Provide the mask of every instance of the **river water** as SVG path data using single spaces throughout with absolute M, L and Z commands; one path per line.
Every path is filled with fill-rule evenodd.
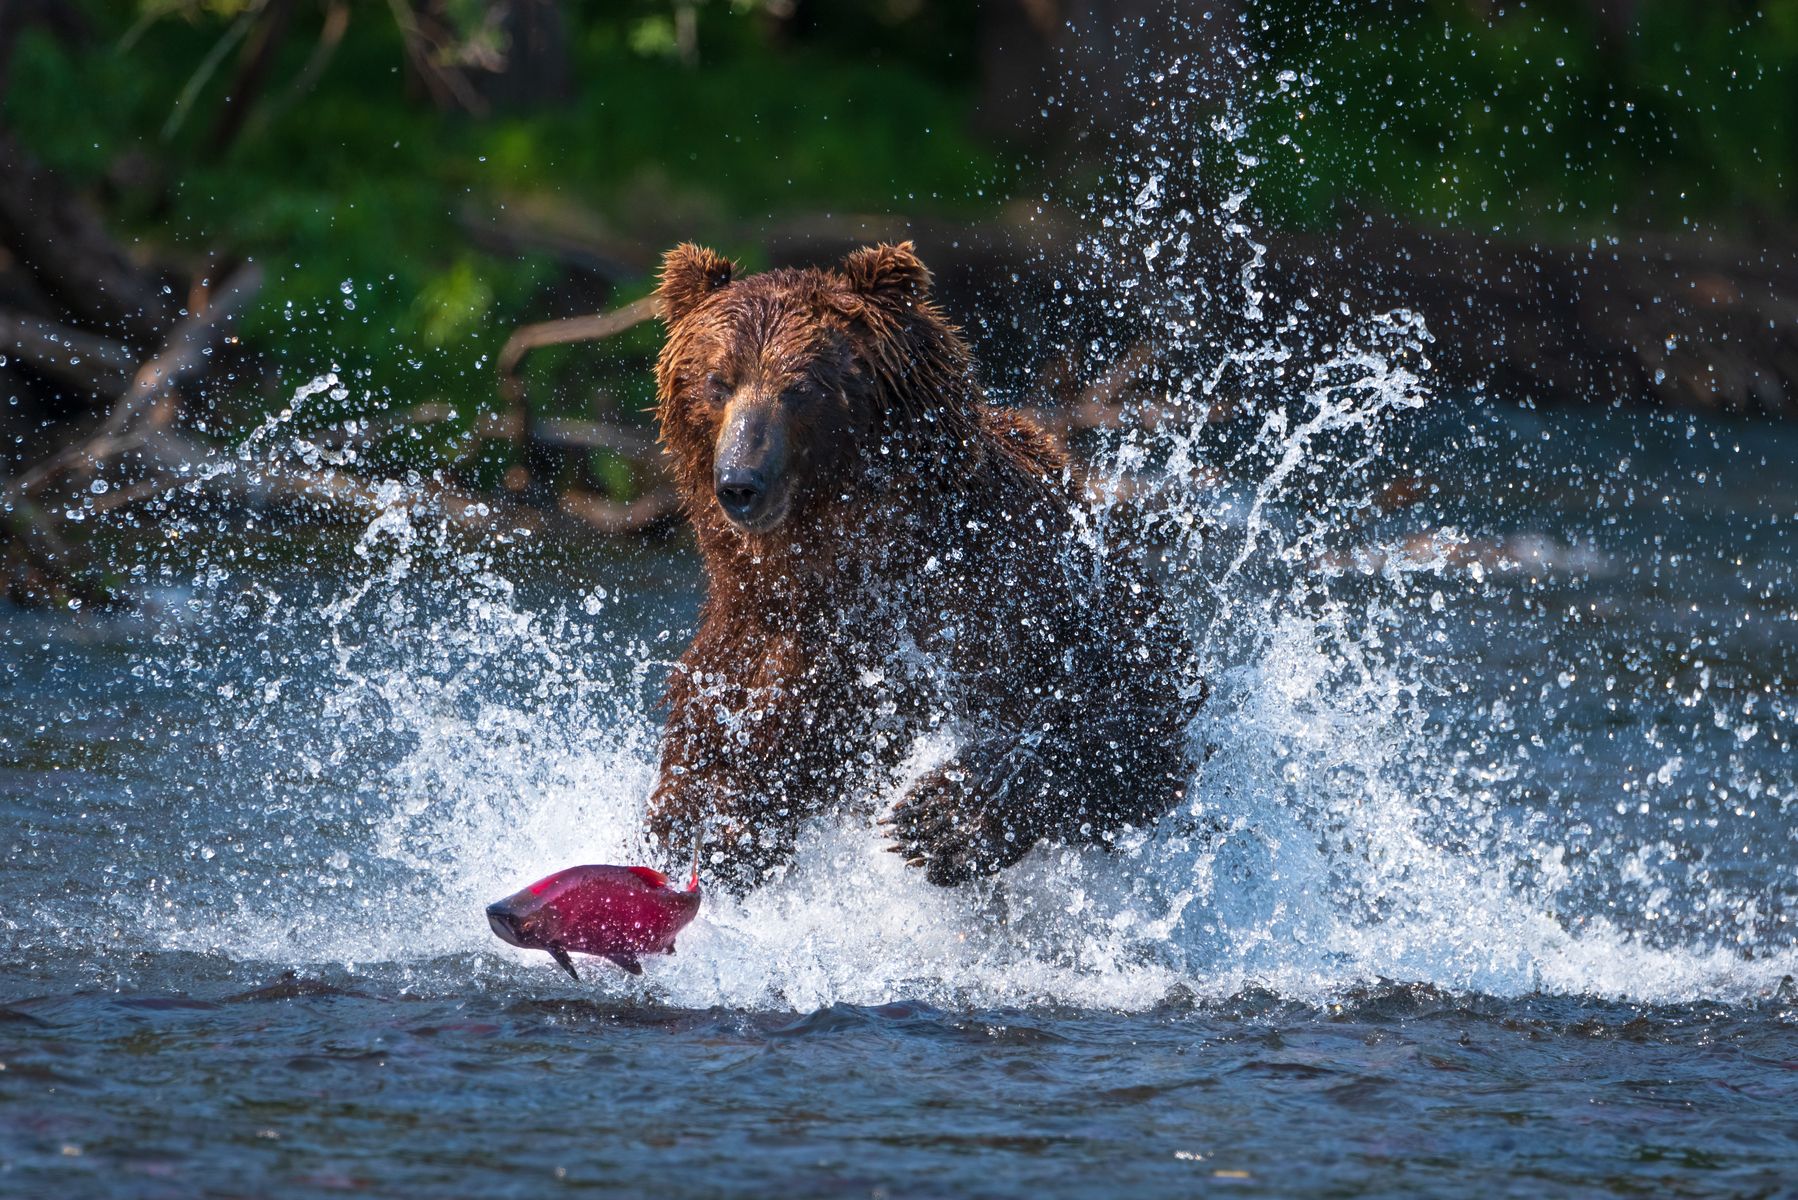
M 481 906 L 564 864 L 642 861 L 635 825 L 653 768 L 658 679 L 690 631 L 700 577 L 684 543 L 586 552 L 515 536 L 468 542 L 395 485 L 391 504 L 334 536 L 194 514 L 167 548 L 132 550 L 141 608 L 114 614 L 0 612 L 0 1195 L 540 1195 L 567 1188 L 705 1195 L 1790 1194 L 1798 1171 L 1798 887 L 1793 740 L 1798 686 L 1798 433 L 1618 410 L 1548 413 L 1482 399 L 1391 405 L 1364 391 L 1355 422 L 1270 425 L 1234 442 L 1114 446 L 1113 462 L 1186 480 L 1161 529 L 1217 689 L 1195 734 L 1211 748 L 1190 807 L 1108 851 L 1041 848 L 996 882 L 939 892 L 902 867 L 859 813 L 814 826 L 790 875 L 741 901 L 713 896 L 671 956 L 637 979 L 585 959 L 582 982 L 490 936 Z M 1369 462 L 1407 480 L 1405 505 L 1356 503 Z
M 1266 275 L 1255 231 L 1248 99 L 1172 87 L 1097 196 L 1043 195 L 1098 229 L 1028 327 L 1055 338 L 1077 292 L 1131 334 L 1072 348 L 1103 368 L 1150 333 L 1153 405 L 1094 439 L 1095 539 L 1139 509 L 1214 690 L 1190 736 L 1207 752 L 1185 808 L 1103 850 L 1040 847 L 996 880 L 938 891 L 885 852 L 869 808 L 815 822 L 787 875 L 740 900 L 711 895 L 678 949 L 637 978 L 585 959 L 580 982 L 488 932 L 483 905 L 567 864 L 643 862 L 640 812 L 653 776 L 659 681 L 691 632 L 701 577 L 686 542 L 583 548 L 515 532 L 459 533 L 402 477 L 351 523 L 323 529 L 180 496 L 154 525 L 119 516 L 108 535 L 139 604 L 125 612 L 0 612 L 0 1197 L 540 1196 L 564 1191 L 685 1196 L 1798 1196 L 1798 430 L 1606 407 L 1543 413 L 1507 397 L 1436 394 L 1426 334 L 1408 313 L 1353 313 Z M 378 416 L 381 379 L 317 378 L 202 474 L 338 459 L 307 414 Z M 1201 243 L 1240 252 L 1241 272 L 1197 284 L 1187 250 Z M 1322 83 L 1243 63 L 1242 84 L 1329 99 Z M 915 748 L 914 773 L 950 752 L 942 739 Z

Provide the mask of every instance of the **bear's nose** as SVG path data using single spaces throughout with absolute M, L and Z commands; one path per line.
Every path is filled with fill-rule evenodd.
M 766 485 L 761 472 L 746 468 L 737 467 L 718 469 L 715 479 L 715 493 L 720 504 L 727 513 L 736 518 L 745 518 L 752 514 L 766 494 Z

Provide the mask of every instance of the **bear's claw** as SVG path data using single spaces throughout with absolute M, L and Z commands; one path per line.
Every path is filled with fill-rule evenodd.
M 924 867 L 928 881 L 939 886 L 954 886 L 979 876 L 995 873 L 1021 858 L 1036 839 L 1023 836 L 1012 816 L 970 786 L 970 772 L 955 763 L 931 772 L 914 787 L 881 823 L 889 828 L 896 843 L 888 849 L 907 856 L 907 865 Z

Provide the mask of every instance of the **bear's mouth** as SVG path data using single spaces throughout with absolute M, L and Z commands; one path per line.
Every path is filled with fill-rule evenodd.
M 733 527 L 744 534 L 763 534 L 771 532 L 785 521 L 791 508 L 791 490 L 785 479 L 774 483 L 751 504 L 734 506 L 719 499 L 719 510 Z

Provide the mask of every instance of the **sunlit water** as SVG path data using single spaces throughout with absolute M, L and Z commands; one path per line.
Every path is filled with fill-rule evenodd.
M 1222 634 L 1196 805 L 1113 852 L 1040 850 L 994 884 L 945 893 L 905 869 L 861 818 L 815 828 L 789 877 L 739 903 L 718 899 L 640 982 L 592 961 L 581 984 L 487 932 L 480 905 L 568 862 L 639 860 L 636 821 L 653 766 L 656 679 L 692 624 L 697 566 L 678 548 L 538 560 L 530 548 L 472 549 L 442 537 L 432 514 L 395 511 L 283 565 L 257 537 L 149 572 L 145 612 L 99 617 L 10 613 L 4 626 L 6 870 L 0 882 L 0 1182 L 145 1194 L 353 1188 L 532 1194 L 565 1179 L 682 1191 L 1075 1193 L 1084 1171 L 1170 1195 L 1211 1179 L 1255 1189 L 1778 1189 L 1798 1159 L 1794 1138 L 1793 705 L 1798 436 L 1616 412 L 1547 415 L 1464 402 L 1409 413 L 1387 447 L 1440 491 L 1365 528 L 1300 574 L 1326 591 L 1265 571 L 1211 608 L 1259 624 L 1252 636 Z M 1246 523 L 1256 488 L 1221 485 L 1215 509 Z M 1274 503 L 1262 516 L 1291 535 L 1305 521 Z
M 938 891 L 889 853 L 865 813 L 819 820 L 785 876 L 741 900 L 712 896 L 674 954 L 635 979 L 590 960 L 580 981 L 491 937 L 481 906 L 565 864 L 644 861 L 638 827 L 654 764 L 659 680 L 690 634 L 700 578 L 684 543 L 605 552 L 456 533 L 402 480 L 337 541 L 192 508 L 129 564 L 146 604 L 126 615 L 0 615 L 5 872 L 0 879 L 0 1193 L 524 1195 L 581 1183 L 671 1193 L 1089 1195 L 1095 1186 L 1181 1196 L 1208 1185 L 1254 1193 L 1777 1193 L 1798 1171 L 1794 715 L 1798 703 L 1798 434 L 1604 408 L 1548 415 L 1489 398 L 1434 395 L 1427 332 L 1405 313 L 1353 315 L 1334 344 L 1313 345 L 1311 309 L 1267 279 L 1235 190 L 1196 218 L 1146 166 L 1091 246 L 1092 284 L 1156 309 L 1163 424 L 1129 423 L 1096 446 L 1094 539 L 1144 517 L 1215 690 L 1191 737 L 1208 751 L 1185 808 L 1105 849 L 1040 848 L 995 881 Z M 322 378 L 211 472 L 319 455 L 299 433 Z M 1240 242 L 1244 269 L 1220 295 L 1181 287 L 1182 237 Z M 1223 304 L 1254 336 L 1215 345 L 1204 313 Z M 912 756 L 919 772 L 951 748 L 927 741 Z M 1220 117 L 1209 136 L 1229 148 L 1241 130 Z

